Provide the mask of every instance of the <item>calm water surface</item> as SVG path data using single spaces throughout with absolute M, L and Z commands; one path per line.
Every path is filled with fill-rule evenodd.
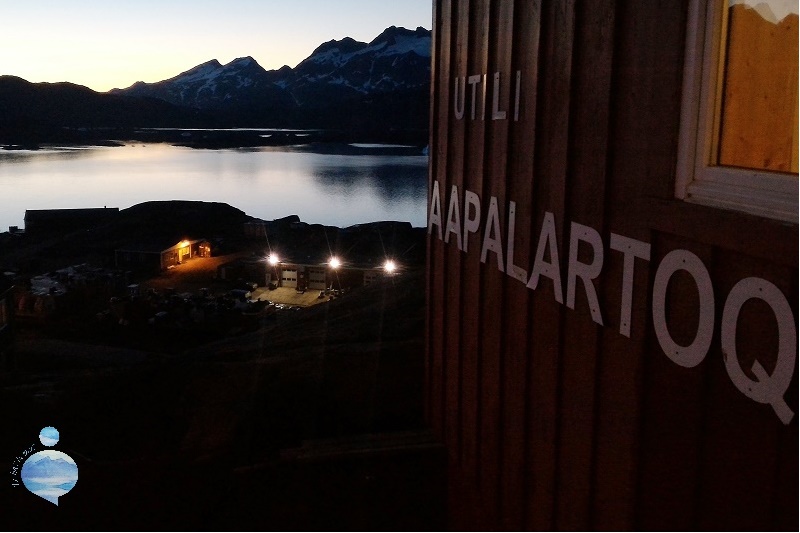
M 354 224 L 382 220 L 409 221 L 415 226 L 426 225 L 427 155 L 352 155 L 310 152 L 302 147 L 289 147 L 234 150 L 201 150 L 161 144 L 137 144 L 118 147 L 42 150 L 34 152 L 0 151 L 0 231 L 6 231 L 9 225 L 23 226 L 25 209 L 79 208 L 103 206 L 125 208 L 150 200 L 192 200 L 225 202 L 251 215 L 268 220 L 297 213 L 303 221 L 345 227 Z

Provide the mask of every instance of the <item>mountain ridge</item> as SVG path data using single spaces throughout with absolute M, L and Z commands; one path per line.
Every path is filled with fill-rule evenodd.
M 100 92 L 70 82 L 32 83 L 14 76 L 0 76 L 0 143 L 76 142 L 86 137 L 86 128 L 96 137 L 103 128 L 126 129 L 128 136 L 138 128 L 263 128 L 320 129 L 339 132 L 347 138 L 371 139 L 414 138 L 421 142 L 427 139 L 429 101 L 431 32 L 421 27 L 413 30 L 391 25 L 368 44 L 348 37 L 323 43 L 293 69 L 287 65 L 275 70 L 266 70 L 251 56 L 244 56 L 223 64 L 218 59 L 211 59 L 165 80 L 153 83 L 137 82 L 126 88 Z
M 97 92 L 87 87 L 68 82 L 33 83 L 16 76 L 0 75 L 0 143 L 35 143 L 45 141 L 70 141 L 79 139 L 76 132 L 83 129 L 100 128 L 173 127 L 199 127 L 213 124 L 213 118 L 195 109 L 174 106 L 162 100 L 151 98 L 136 98 Z
M 274 70 L 266 70 L 251 56 L 237 58 L 224 65 L 214 58 L 168 79 L 152 83 L 138 82 L 125 89 L 114 89 L 108 93 L 130 96 L 157 98 L 172 104 L 210 112 L 222 118 L 234 119 L 238 125 L 262 125 L 316 127 L 330 127 L 338 123 L 352 122 L 352 116 L 369 114 L 374 105 L 373 96 L 384 97 L 378 106 L 381 116 L 401 116 L 387 101 L 386 95 L 395 93 L 399 96 L 394 107 L 408 108 L 409 100 L 416 99 L 425 105 L 411 105 L 411 109 L 425 107 L 424 116 L 415 116 L 412 122 L 416 128 L 427 128 L 427 104 L 430 75 L 431 32 L 421 27 L 412 30 L 391 25 L 369 43 L 361 42 L 350 37 L 324 42 L 294 68 L 287 66 Z

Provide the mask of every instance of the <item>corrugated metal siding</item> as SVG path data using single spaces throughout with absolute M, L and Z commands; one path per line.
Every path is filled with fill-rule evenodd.
M 448 449 L 450 520 L 456 529 L 795 529 L 797 525 L 798 422 L 784 426 L 768 405 L 758 404 L 737 391 L 725 371 L 717 324 L 710 352 L 697 367 L 681 368 L 664 355 L 653 330 L 650 294 L 656 267 L 667 252 L 686 248 L 702 259 L 713 280 L 718 315 L 732 286 L 743 277 L 758 276 L 775 283 L 788 298 L 797 317 L 797 227 L 677 201 L 673 199 L 687 5 L 683 2 L 462 1 L 435 1 L 429 192 L 438 182 L 445 244 L 434 227 L 429 239 L 426 391 L 428 420 Z M 605 254 L 602 273 L 595 282 L 605 326 L 596 325 L 579 280 L 574 311 L 556 301 L 553 282 L 543 276 L 535 292 L 498 269 L 494 252 L 481 262 L 482 235 L 490 197 L 497 198 L 505 251 L 509 201 L 516 202 L 515 263 L 530 272 L 545 212 L 553 213 L 564 280 L 572 221 L 596 229 L 603 238 Z M 619 334 L 623 257 L 607 247 L 611 232 L 651 244 L 651 261 L 635 268 L 631 338 Z M 500 108 L 508 113 L 507 120 L 490 120 L 493 94 L 488 90 L 486 119 L 470 120 L 470 84 L 463 119 L 454 117 L 455 78 L 485 73 L 491 89 L 493 73 L 501 72 Z M 667 314 L 672 337 L 689 345 L 697 329 L 697 290 L 678 274 L 669 287 Z M 465 189 L 481 197 L 482 224 L 478 233 L 463 235 L 466 254 L 446 231 L 449 197 L 455 186 L 463 209 Z M 753 308 L 740 318 L 739 353 L 778 353 L 765 339 L 776 337 L 775 320 L 767 310 Z M 519 121 L 513 120 L 515 72 L 520 76 Z M 797 411 L 797 374 L 786 397 Z

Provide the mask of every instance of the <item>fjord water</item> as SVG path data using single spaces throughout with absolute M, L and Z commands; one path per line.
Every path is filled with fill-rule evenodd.
M 327 147 L 324 154 L 310 151 L 308 147 L 290 147 L 225 150 L 194 149 L 163 144 L 134 143 L 118 147 L 101 147 L 15 151 L 0 150 L 0 231 L 6 231 L 9 225 L 23 226 L 25 209 L 116 207 L 123 209 L 142 202 L 156 200 L 192 200 L 224 202 L 266 221 L 296 213 L 305 222 L 344 227 L 360 223 L 383 220 L 407 221 L 417 228 L 426 225 L 427 170 L 428 157 L 424 155 L 390 155 L 391 149 L 363 145 L 356 153 L 346 145 L 338 152 Z

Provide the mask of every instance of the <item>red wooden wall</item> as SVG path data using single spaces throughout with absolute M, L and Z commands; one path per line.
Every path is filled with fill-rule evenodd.
M 726 296 L 743 277 L 759 277 L 777 286 L 789 302 L 797 326 L 798 226 L 682 202 L 674 197 L 687 10 L 686 2 L 493 0 L 435 0 L 429 202 L 438 187 L 440 224 L 429 224 L 426 417 L 448 450 L 450 526 L 459 529 L 667 529 L 796 529 L 798 525 L 798 416 L 785 425 L 770 407 L 742 395 L 729 377 L 721 347 L 720 320 Z M 666 356 L 654 332 L 652 307 L 654 275 L 666 253 L 686 249 L 700 258 L 712 281 L 716 319 L 711 347 L 700 364 L 686 369 Z M 577 278 L 573 309 L 557 301 L 566 299 L 572 222 L 597 230 L 603 244 L 602 272 L 593 280 L 604 325 L 595 324 L 587 291 Z M 757 359 L 771 372 L 778 350 L 776 318 L 767 305 L 755 299 L 741 308 L 736 349 L 743 369 Z M 562 287 L 543 275 L 535 290 L 498 268 L 498 254 L 506 267 L 510 201 L 515 202 L 514 264 L 531 275 L 546 213 L 552 213 Z M 680 270 L 671 278 L 666 295 L 666 316 L 670 334 L 679 345 L 689 345 L 699 328 L 699 293 L 691 277 Z M 650 261 L 635 259 L 630 337 L 620 333 L 624 256 L 609 246 L 612 233 L 650 244 Z M 483 79 L 476 87 L 476 119 L 471 118 L 472 85 L 466 82 L 464 118 L 456 118 L 457 78 L 486 74 L 485 117 L 481 120 Z M 491 197 L 496 198 L 502 254 L 489 250 L 481 261 Z M 474 234 L 463 230 L 469 208 L 466 190 L 480 199 L 480 227 Z M 449 227 L 451 190 L 455 185 L 462 247 Z M 498 107 L 507 118 L 492 121 L 494 72 L 500 72 Z M 798 411 L 796 362 L 786 399 L 790 410 Z M 591 247 L 581 241 L 576 260 L 589 265 L 593 259 Z M 520 74 L 518 120 L 514 120 L 517 70 Z

